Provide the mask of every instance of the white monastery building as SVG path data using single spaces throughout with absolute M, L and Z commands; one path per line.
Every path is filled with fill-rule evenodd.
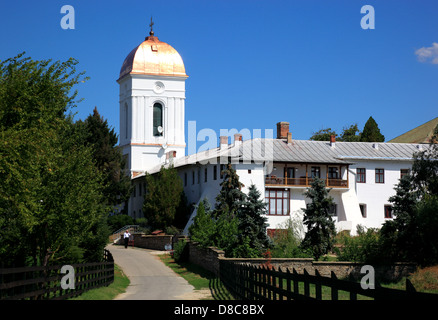
M 333 138 L 326 142 L 318 141 L 294 140 L 288 122 L 276 123 L 277 133 L 275 138 L 259 138 L 242 141 L 242 134 L 238 133 L 233 137 L 221 136 L 219 147 L 185 156 L 185 82 L 188 77 L 181 57 L 174 48 L 158 39 L 151 30 L 150 35 L 137 47 L 130 52 L 123 63 L 118 81 L 120 88 L 120 145 L 126 158 L 135 190 L 127 204 L 129 215 L 135 218 L 142 217 L 143 196 L 145 191 L 145 173 L 156 174 L 162 166 L 174 165 L 182 179 L 188 202 L 196 205 L 206 197 L 213 207 L 223 179 L 221 171 L 228 162 L 232 163 L 246 192 L 250 184 L 255 184 L 267 203 L 269 229 L 276 229 L 289 219 L 301 218 L 308 199 L 303 195 L 315 176 L 324 180 L 335 203 L 332 213 L 338 231 L 348 230 L 355 235 L 357 225 L 379 228 L 388 219 L 392 218 L 389 197 L 395 194 L 394 188 L 404 174 L 408 173 L 413 163 L 413 154 L 428 146 L 420 144 L 394 143 L 338 142 Z M 185 234 L 196 213 L 195 209 L 185 229 Z

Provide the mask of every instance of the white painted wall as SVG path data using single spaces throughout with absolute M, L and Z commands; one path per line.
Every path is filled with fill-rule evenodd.
M 130 171 L 143 171 L 165 161 L 165 153 L 171 151 L 177 151 L 176 157 L 185 156 L 185 86 L 185 77 L 171 77 L 140 75 L 129 75 L 119 80 L 120 100 L 120 143 L 124 154 L 128 154 Z M 153 135 L 153 104 L 159 101 L 163 106 L 163 135 L 158 137 Z M 167 148 L 162 148 L 163 144 Z M 161 85 L 160 89 L 157 84 Z

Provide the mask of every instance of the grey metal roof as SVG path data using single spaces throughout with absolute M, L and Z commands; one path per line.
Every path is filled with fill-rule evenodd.
M 345 142 L 335 142 L 333 146 L 327 141 L 293 140 L 289 145 L 286 140 L 278 139 L 266 139 L 258 138 L 244 141 L 237 145 L 231 144 L 224 148 L 216 148 L 179 158 L 173 159 L 173 167 L 179 167 L 199 163 L 201 164 L 214 161 L 221 163 L 217 159 L 221 157 L 225 159 L 231 158 L 232 160 L 262 162 L 271 161 L 275 162 L 310 163 L 351 164 L 358 160 L 412 161 L 412 157 L 414 153 L 430 147 L 426 145 L 399 143 Z M 157 166 L 147 171 L 150 173 L 154 173 L 159 171 L 162 165 Z

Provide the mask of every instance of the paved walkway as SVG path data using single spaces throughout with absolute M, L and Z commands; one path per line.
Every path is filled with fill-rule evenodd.
M 130 284 L 127 288 L 126 292 L 117 296 L 114 300 L 177 300 L 184 299 L 194 291 L 194 287 L 189 284 L 185 279 L 179 276 L 162 262 L 157 255 L 159 252 L 151 250 L 132 247 L 124 248 L 124 246 L 109 245 L 107 248 L 112 254 L 115 262 L 120 267 L 130 280 Z

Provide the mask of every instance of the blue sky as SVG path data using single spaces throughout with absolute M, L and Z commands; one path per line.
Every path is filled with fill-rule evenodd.
M 95 106 L 112 127 L 119 131 L 118 76 L 123 60 L 132 49 L 141 43 L 148 34 L 150 19 L 153 15 L 155 36 L 171 45 L 182 55 L 188 76 L 186 83 L 186 121 L 196 121 L 197 129 L 210 128 L 219 133 L 220 129 L 273 129 L 275 134 L 276 122 L 289 121 L 294 139 L 308 139 L 315 131 L 330 127 L 338 132 L 356 122 L 361 130 L 370 115 L 375 119 L 386 139 L 391 139 L 438 116 L 438 44 L 438 34 L 438 1 L 424 1 L 388 0 L 383 1 L 353 0 L 308 0 L 304 1 L 256 0 L 118 1 L 46 0 L 41 1 L 3 1 L 0 7 L 0 59 L 4 60 L 24 51 L 34 59 L 67 60 L 70 56 L 79 60 L 78 71 L 85 71 L 90 80 L 78 86 L 79 96 L 85 99 L 75 108 L 76 119 L 88 117 Z M 375 10 L 375 30 L 363 30 L 359 24 L 363 16 L 359 11 L 363 5 L 372 5 Z M 75 30 L 63 30 L 59 24 L 63 16 L 60 11 L 63 5 L 72 5 L 75 10 Z

